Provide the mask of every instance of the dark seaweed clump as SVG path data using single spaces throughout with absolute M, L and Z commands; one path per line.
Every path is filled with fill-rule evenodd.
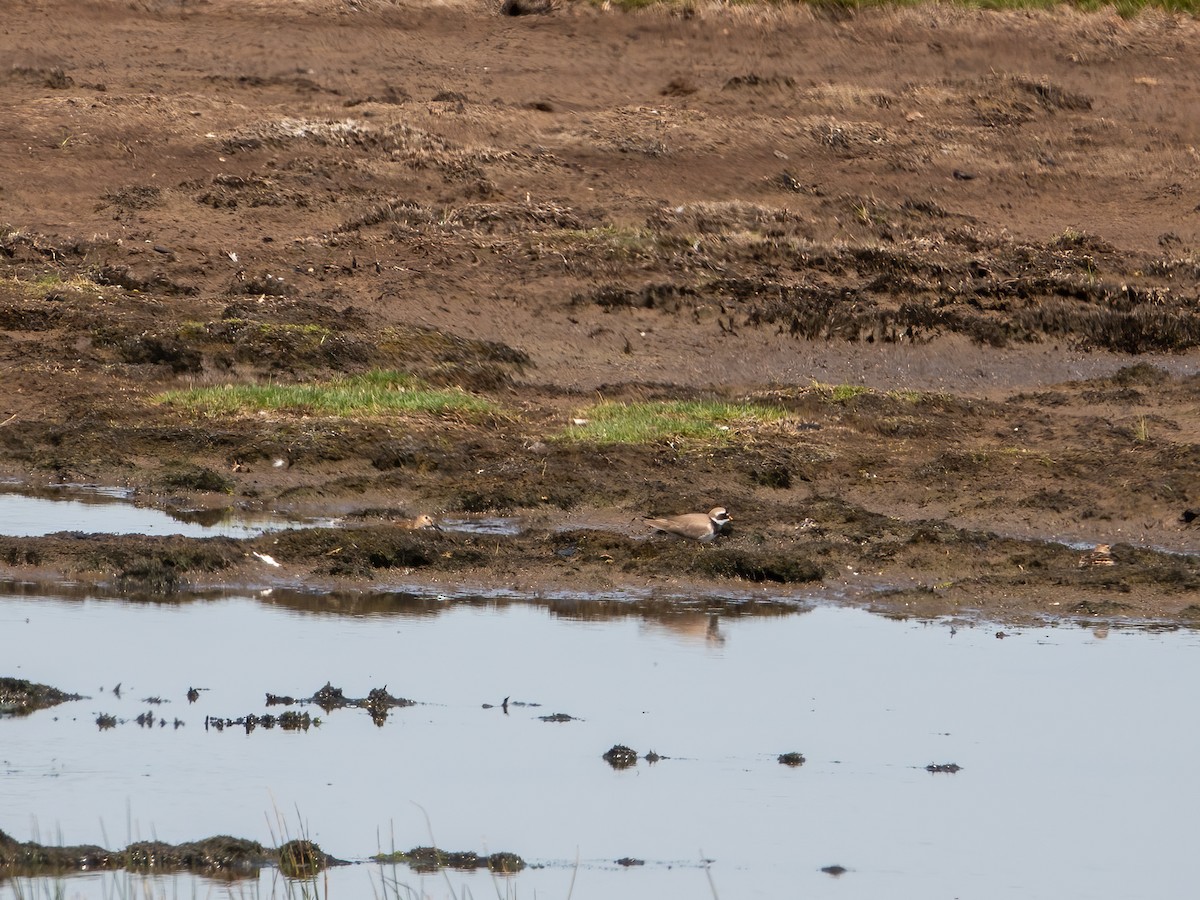
M 406 851 L 397 851 L 386 854 L 378 854 L 372 858 L 376 861 L 386 863 L 405 863 L 415 871 L 421 873 L 429 873 L 445 868 L 468 870 L 485 867 L 496 873 L 505 874 L 518 872 L 526 866 L 524 860 L 516 854 L 509 852 L 499 852 L 488 855 L 467 851 L 448 851 L 433 847 L 416 847 Z
M 11 715 L 23 715 L 68 701 L 82 699 L 80 695 L 67 693 L 49 686 L 9 677 L 0 677 L 0 716 Z

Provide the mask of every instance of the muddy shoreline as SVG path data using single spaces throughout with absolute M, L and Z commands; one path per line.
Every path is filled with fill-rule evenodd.
M 1194 208 L 1194 100 L 1180 56 L 1197 36 L 1194 20 L 1152 13 L 994 12 L 936 7 L 855 12 L 709 7 L 624 13 L 569 1 L 519 17 L 466 1 L 431 11 L 394 3 L 132 5 L 31 0 L 16 7 L 0 50 L 4 128 L 0 164 L 22 178 L 5 187 L 0 239 L 0 478 L 33 489 L 67 483 L 124 486 L 139 504 L 175 510 L 239 510 L 346 519 L 346 527 L 304 529 L 244 541 L 64 535 L 0 539 L 0 574 L 10 582 L 70 580 L 99 590 L 158 596 L 210 589 L 384 591 L 400 586 L 677 598 L 747 592 L 775 599 L 824 591 L 899 613 L 1004 617 L 1077 616 L 1192 624 L 1200 582 L 1200 434 L 1199 221 Z M 163 401 L 165 390 L 233 383 L 317 383 L 386 369 L 487 400 L 487 414 L 327 414 L 304 408 L 204 412 Z M 598 401 L 742 400 L 781 407 L 786 417 L 709 442 L 670 438 L 632 445 L 576 441 L 570 430 Z M 641 518 L 710 508 L 728 506 L 736 528 L 710 548 L 648 537 Z M 514 516 L 523 528 L 513 535 L 413 534 L 395 522 L 425 513 L 439 517 Z M 279 53 L 266 60 L 253 35 L 267 13 Z M 1085 559 L 1100 544 L 1112 547 L 1104 566 Z
M 830 600 L 895 615 L 966 617 L 1017 623 L 1056 618 L 1102 618 L 1111 622 L 1200 624 L 1200 558 L 1117 543 L 1099 563 L 1090 547 L 1003 537 L 927 521 L 912 523 L 875 516 L 828 501 L 807 506 L 812 518 L 791 537 L 735 532 L 713 547 L 665 537 L 641 537 L 609 530 L 529 528 L 514 536 L 399 531 L 390 524 L 277 532 L 253 539 L 158 537 L 69 534 L 0 539 L 0 556 L 8 562 L 5 593 L 60 592 L 55 586 L 68 582 L 76 593 L 164 601 L 216 594 L 256 593 L 322 608 L 371 607 L 374 596 L 384 608 L 395 597 L 477 599 L 486 602 L 529 602 L 567 609 L 578 606 L 619 615 L 694 608 L 732 614 L 747 606 L 784 611 Z

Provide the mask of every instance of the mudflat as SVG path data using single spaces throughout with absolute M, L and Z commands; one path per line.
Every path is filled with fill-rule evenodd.
M 177 509 L 234 508 L 341 517 L 341 525 L 244 540 L 63 535 L 0 539 L 6 578 L 67 578 L 123 591 L 276 584 L 334 590 L 448 584 L 523 590 L 613 591 L 663 598 L 793 593 L 822 585 L 899 612 L 1193 621 L 1200 617 L 1200 339 L 1199 95 L 1192 55 L 1200 30 L 1190 17 L 1049 11 L 678 5 L 628 12 L 575 2 L 405 4 L 386 0 L 212 0 L 208 2 L 12 0 L 0 33 L 0 472 L 14 487 L 66 482 L 129 486 L 139 502 Z M 163 398 L 166 391 L 231 384 L 317 384 L 392 371 L 487 402 L 477 410 L 333 413 L 313 407 L 204 409 Z M 578 434 L 600 402 L 668 403 L 717 399 L 775 410 L 770 420 L 730 423 L 719 436 L 619 443 Z M 734 525 L 709 546 L 651 534 L 641 518 L 728 507 Z M 400 528 L 417 515 L 514 517 L 517 534 Z

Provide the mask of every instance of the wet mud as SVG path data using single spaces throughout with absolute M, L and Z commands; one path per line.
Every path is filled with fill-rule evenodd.
M 1186 76 L 1172 60 L 1197 36 L 1193 19 L 1058 11 L 1006 13 L 924 7 L 829 16 L 819 8 L 617 12 L 571 1 L 536 9 L 464 2 L 431 10 L 378 1 L 347 11 L 334 2 L 111 6 L 39 0 L 14 10 L 3 54 L 3 167 L 22 176 L 7 192 L 0 236 L 0 476 L 31 490 L 62 482 L 122 486 L 140 504 L 213 516 L 229 511 L 337 518 L 342 525 L 239 540 L 60 535 L 0 539 L 0 564 L 13 582 L 70 580 L 145 599 L 234 588 L 385 592 L 403 584 L 678 597 L 754 588 L 782 594 L 819 586 L 893 613 L 1197 621 L 1200 445 L 1195 191 Z M 488 413 L 332 415 L 305 409 L 204 415 L 162 401 L 163 390 L 229 382 L 311 382 L 389 368 L 491 400 Z M 780 405 L 788 418 L 709 442 L 664 440 L 634 447 L 573 441 L 568 425 L 595 400 L 739 399 Z M 650 536 L 641 519 L 714 507 L 729 508 L 736 526 L 710 547 Z M 406 531 L 397 520 L 425 514 L 447 519 L 513 517 L 516 533 Z M 285 70 L 264 60 L 253 35 L 264 14 L 293 58 Z
M 116 536 L 65 533 L 32 538 L 0 538 L 0 557 L 6 561 L 10 592 L 64 579 L 85 583 L 101 594 L 160 601 L 217 591 L 298 589 L 335 596 L 378 595 L 378 602 L 362 597 L 351 602 L 388 608 L 391 588 L 402 586 L 423 593 L 490 594 L 496 585 L 561 607 L 614 604 L 614 614 L 628 613 L 630 601 L 649 611 L 654 605 L 700 598 L 716 612 L 738 606 L 738 593 L 752 592 L 761 601 L 792 607 L 797 593 L 837 590 L 842 599 L 881 611 L 925 615 L 986 613 L 995 617 L 1057 615 L 1191 622 L 1196 619 L 1195 597 L 1200 588 L 1200 556 L 1127 544 L 1081 546 L 1073 542 L 1030 539 L 959 527 L 937 520 L 908 520 L 872 513 L 832 497 L 811 497 L 800 513 L 784 511 L 774 521 L 742 523 L 712 545 L 637 534 L 633 525 L 565 529 L 531 525 L 515 536 L 402 530 L 389 525 L 285 531 L 253 539 Z

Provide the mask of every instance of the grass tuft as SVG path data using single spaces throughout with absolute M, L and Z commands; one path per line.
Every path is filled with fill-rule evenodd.
M 1195 15 L 1200 12 L 1200 0 L 954 0 L 953 5 L 969 8 L 1004 10 L 1051 9 L 1066 6 L 1072 6 L 1081 10 L 1093 12 L 1111 7 L 1122 18 L 1130 18 L 1147 9 L 1159 9 L 1168 12 Z M 924 0 L 800 0 L 800 4 L 826 11 L 851 11 L 877 7 L 899 7 L 919 5 Z M 695 9 L 697 0 L 589 0 L 595 6 L 612 7 L 628 12 L 654 7 Z M 727 6 L 754 6 L 759 0 L 727 0 Z M 767 0 L 763 5 L 796 5 L 796 0 Z
M 870 388 L 862 385 L 842 384 L 828 386 L 824 385 L 814 384 L 815 389 L 823 393 L 827 393 L 829 400 L 835 403 L 843 403 L 861 395 L 873 393 Z
M 606 444 L 640 444 L 684 439 L 723 442 L 729 440 L 740 430 L 780 420 L 788 414 L 780 407 L 762 404 L 715 401 L 682 401 L 619 403 L 606 401 L 595 405 L 581 413 L 578 422 L 560 435 L 563 440 Z
M 207 415 L 226 415 L 273 411 L 331 415 L 350 418 L 380 416 L 392 414 L 470 415 L 499 412 L 499 408 L 492 402 L 456 388 L 433 388 L 420 380 L 396 371 L 377 370 L 361 375 L 351 376 L 318 383 L 286 384 L 236 384 L 168 391 L 155 396 L 157 402 L 186 411 Z

